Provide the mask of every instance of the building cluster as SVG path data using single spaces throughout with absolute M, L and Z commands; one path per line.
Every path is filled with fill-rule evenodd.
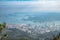
M 41 34 L 48 32 L 60 30 L 60 24 L 58 22 L 58 24 L 55 22 L 49 22 L 45 23 L 41 23 L 35 24 L 37 23 L 33 24 L 21 24 L 17 25 L 13 24 L 15 25 L 9 25 L 8 23 L 7 28 L 16 28 L 25 32 L 27 32 L 31 34 L 35 33 L 34 34 L 36 33 Z

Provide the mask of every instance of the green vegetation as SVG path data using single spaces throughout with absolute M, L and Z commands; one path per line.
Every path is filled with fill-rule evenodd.
M 0 24 L 0 34 L 1 34 L 3 29 L 6 28 L 6 23 L 5 22 L 2 24 Z M 2 39 L 7 37 L 7 34 L 2 34 L 4 35 L 0 35 L 0 40 L 2 40 Z
M 53 40 L 60 40 L 60 33 L 55 37 L 54 36 Z
M 6 27 L 6 23 L 5 22 L 2 24 L 0 24 L 0 32 Z

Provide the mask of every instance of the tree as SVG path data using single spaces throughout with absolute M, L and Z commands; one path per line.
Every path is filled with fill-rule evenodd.
M 54 36 L 53 40 L 60 40 L 60 33 L 55 37 Z
M 6 23 L 5 22 L 2 24 L 0 24 L 0 33 L 2 33 L 2 30 L 6 28 Z M 2 39 L 7 37 L 9 35 L 6 34 L 2 34 L 4 35 L 0 36 L 0 40 L 2 40 Z
M 3 28 L 6 28 L 6 23 L 4 21 L 3 26 Z
M 1 32 L 3 28 L 2 24 L 0 24 L 0 32 Z

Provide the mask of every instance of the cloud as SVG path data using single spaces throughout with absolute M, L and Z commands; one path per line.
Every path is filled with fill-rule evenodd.
M 50 11 L 50 12 L 53 12 L 54 11 L 54 12 L 57 12 L 60 11 L 60 2 L 59 1 L 21 1 L 21 2 L 20 1 L 0 1 L 0 16 L 2 17 L 0 19 L 2 20 L 0 22 L 3 22 L 5 21 L 10 23 L 19 23 L 22 18 L 19 17 L 22 17 L 22 15 L 21 15 L 22 13 L 30 13 L 31 14 L 36 12 L 37 13 L 37 12 L 49 12 Z M 28 16 L 23 17 L 26 19 L 30 18 Z M 21 14 L 16 14 L 16 13 L 21 13 Z M 24 16 L 24 15 L 23 16 Z M 3 18 L 3 19 L 2 19 Z
M 58 1 L 32 1 L 34 2 L 30 1 L 24 1 L 20 2 L 16 1 L 13 2 L 13 1 L 9 2 L 0 2 L 0 12 L 3 13 L 9 13 L 22 12 L 35 12 L 48 11 L 60 11 L 60 2 Z
M 30 16 L 25 16 L 24 19 L 28 19 L 29 17 Z

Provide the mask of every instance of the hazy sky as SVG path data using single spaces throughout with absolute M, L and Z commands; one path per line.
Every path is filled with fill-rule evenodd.
M 58 1 L 18 1 L 20 2 L 16 1 L 4 1 L 0 2 L 0 11 L 3 12 L 1 11 L 5 12 L 7 11 L 10 12 L 34 12 L 47 11 L 60 11 L 60 2 Z
M 16 23 L 17 22 L 18 23 L 19 22 L 21 18 L 19 17 L 22 15 L 18 14 L 14 14 L 19 12 L 22 13 L 27 12 L 28 13 L 33 12 L 31 13 L 38 12 L 59 12 L 60 10 L 60 1 L 54 0 L 56 1 L 52 0 L 54 1 L 48 0 L 37 0 L 39 1 L 35 0 L 37 1 L 33 0 L 35 1 L 32 0 L 28 1 L 30 0 L 25 1 L 27 0 L 19 1 L 16 0 L 12 1 L 0 0 L 0 13 L 1 19 L 0 17 L 0 22 L 4 22 L 5 21 L 11 23 Z M 10 16 L 10 14 L 11 14 L 11 15 Z M 16 22 L 16 20 L 17 20 L 17 21 Z

